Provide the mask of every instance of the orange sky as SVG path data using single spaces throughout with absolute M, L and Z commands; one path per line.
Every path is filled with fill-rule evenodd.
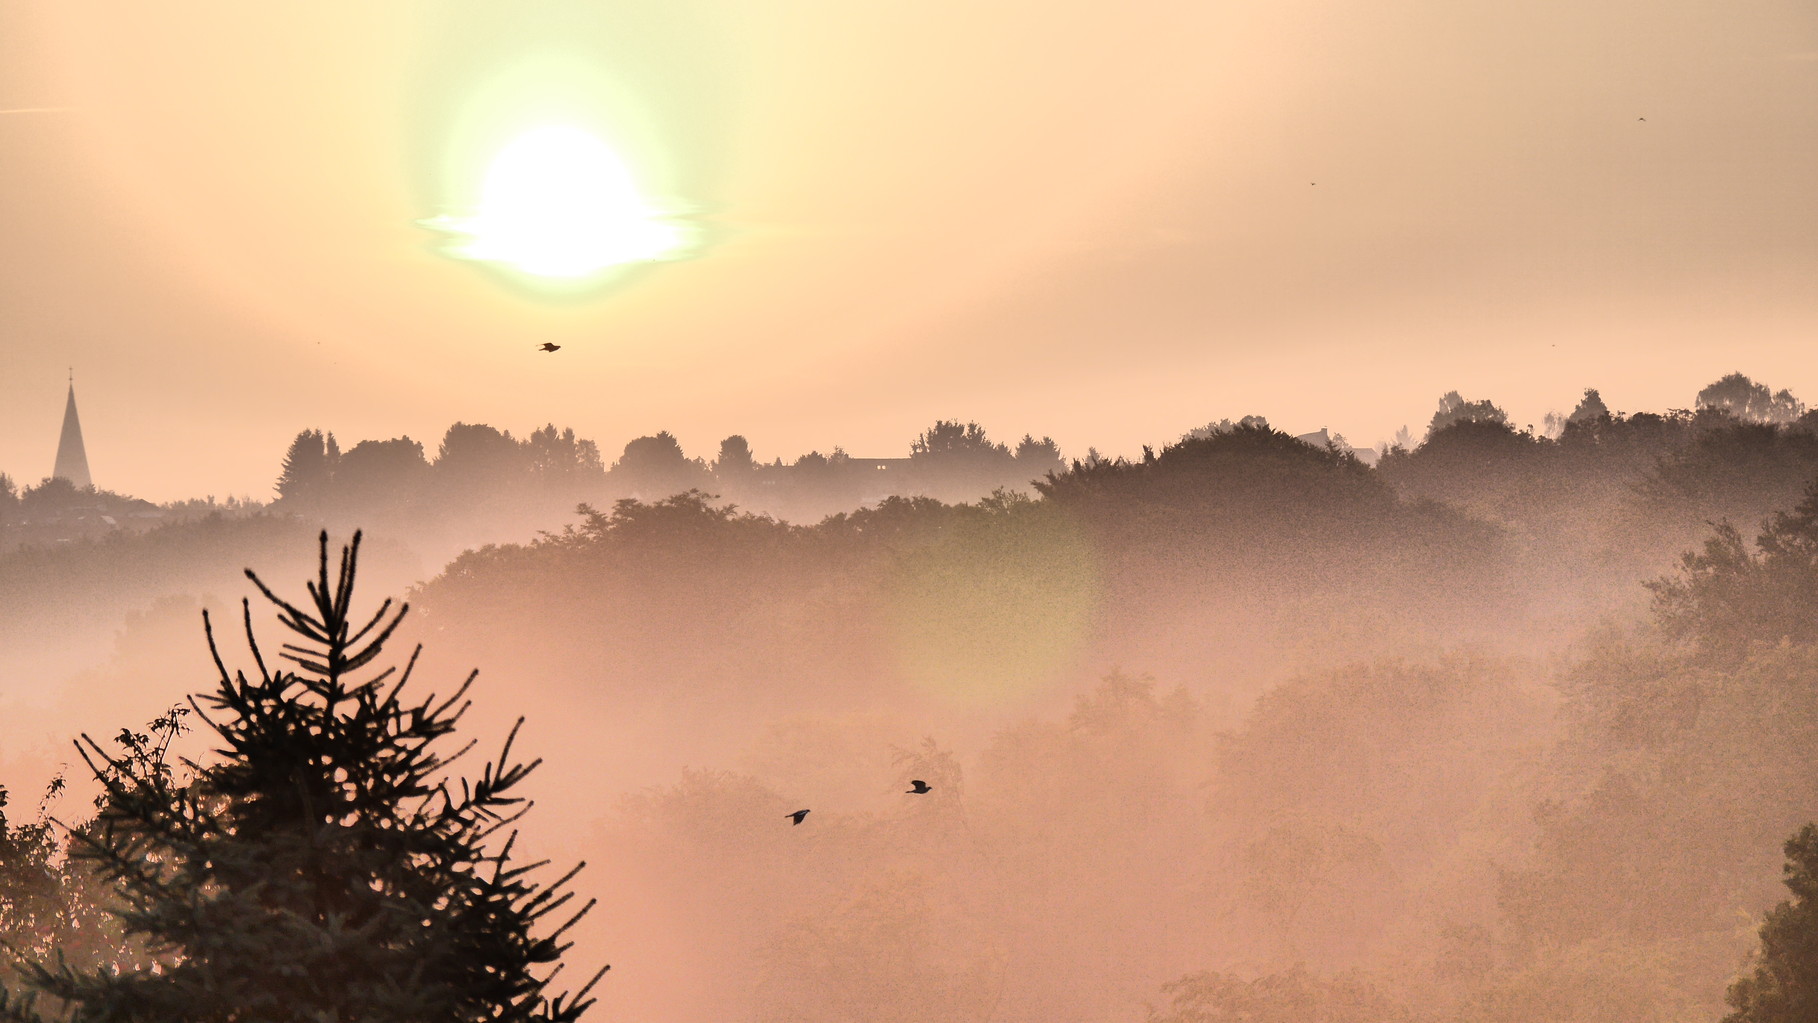
M 610 458 L 630 437 L 667 428 L 708 458 L 726 433 L 743 432 L 764 459 L 817 449 L 895 456 L 935 417 L 975 418 L 1001 439 L 1051 433 L 1068 453 L 1130 453 L 1212 419 L 1255 412 L 1296 433 L 1325 426 L 1370 445 L 1406 422 L 1418 432 L 1444 390 L 1495 399 L 1525 424 L 1597 385 L 1617 410 L 1686 406 L 1699 386 L 1733 369 L 1818 401 L 1811 343 L 1818 318 L 1818 13 L 1801 2 L 1331 2 L 1324 0 L 841 3 L 834 0 L 439 3 L 28 0 L 1 8 L 0 176 L 0 470 L 29 483 L 49 473 L 71 365 L 96 483 L 152 499 L 268 493 L 283 448 L 300 428 L 326 427 L 346 441 L 408 433 L 431 448 L 455 419 L 524 432 L 551 420 L 597 439 Z M 506 75 L 530 75 L 562 58 L 597 70 L 605 91 L 576 101 L 619 117 L 723 236 L 704 253 L 584 300 L 542 300 L 437 252 L 416 221 L 445 211 L 451 133 Z

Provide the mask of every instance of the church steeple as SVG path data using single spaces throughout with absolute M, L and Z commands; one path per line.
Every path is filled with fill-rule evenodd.
M 52 477 L 66 479 L 78 488 L 88 488 L 92 485 L 75 402 L 72 371 L 64 419 Z

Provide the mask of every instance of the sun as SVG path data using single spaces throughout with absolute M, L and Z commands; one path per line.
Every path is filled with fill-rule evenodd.
M 629 264 L 681 258 L 695 247 L 695 231 L 686 220 L 660 208 L 644 195 L 629 167 L 602 139 L 578 127 L 546 124 L 518 135 L 492 158 L 480 187 L 478 201 L 472 215 L 439 217 L 428 224 L 455 236 L 447 251 L 462 258 L 495 264 L 539 278 L 570 282 L 598 278 Z

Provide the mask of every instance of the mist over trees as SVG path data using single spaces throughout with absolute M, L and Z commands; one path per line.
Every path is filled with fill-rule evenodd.
M 0 783 L 13 786 L 0 851 L 0 935 L 42 961 L 61 948 L 84 970 L 134 971 L 159 951 L 124 942 L 116 883 L 60 851 L 70 839 L 29 805 L 59 761 L 16 723 L 98 734 L 159 714 L 195 685 L 197 611 L 232 593 L 245 563 L 297 571 L 321 521 L 381 526 L 362 564 L 414 607 L 391 643 L 427 642 L 425 672 L 478 666 L 519 679 L 462 722 L 492 747 L 524 713 L 543 752 L 544 809 L 525 822 L 526 841 L 611 880 L 573 934 L 582 962 L 612 951 L 600 1012 L 681 1020 L 1142 1020 L 1195 1023 L 1379 1020 L 1486 1023 L 1805 1019 L 1811 835 L 1818 784 L 1818 433 L 1797 399 L 1735 375 L 1681 410 L 1623 412 L 1586 387 L 1539 431 L 1517 426 L 1488 398 L 1441 397 L 1423 442 L 1388 446 L 1374 465 L 1330 431 L 1295 438 L 1256 416 L 1217 419 L 1132 457 L 1063 456 L 1050 439 L 996 440 L 976 423 L 939 419 L 890 459 L 812 452 L 785 460 L 734 434 L 704 459 L 664 432 L 630 440 L 616 457 L 554 425 L 522 438 L 485 424 L 455 423 L 436 445 L 403 438 L 343 444 L 325 430 L 306 429 L 277 463 L 271 507 L 162 506 L 155 524 L 17 544 L 0 554 L 1 629 L 15 673 L 37 643 L 48 685 L 0 691 Z M 0 523 L 21 523 L 25 499 L 78 506 L 99 496 L 49 484 L 0 490 Z M 14 962 L 0 983 L 17 993 L 32 975 Z M 80 635 L 88 661 L 45 639 Z M 259 705 L 295 716 L 288 689 Z

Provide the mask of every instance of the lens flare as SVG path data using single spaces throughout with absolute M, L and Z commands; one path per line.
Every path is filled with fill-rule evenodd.
M 489 263 L 542 279 L 570 282 L 598 279 L 628 265 L 683 258 L 697 246 L 697 231 L 678 210 L 663 208 L 645 196 L 629 167 L 602 139 L 577 127 L 547 124 L 519 135 L 493 158 L 481 184 L 477 205 L 471 215 L 435 217 L 427 225 L 455 236 L 446 251 L 461 258 Z

